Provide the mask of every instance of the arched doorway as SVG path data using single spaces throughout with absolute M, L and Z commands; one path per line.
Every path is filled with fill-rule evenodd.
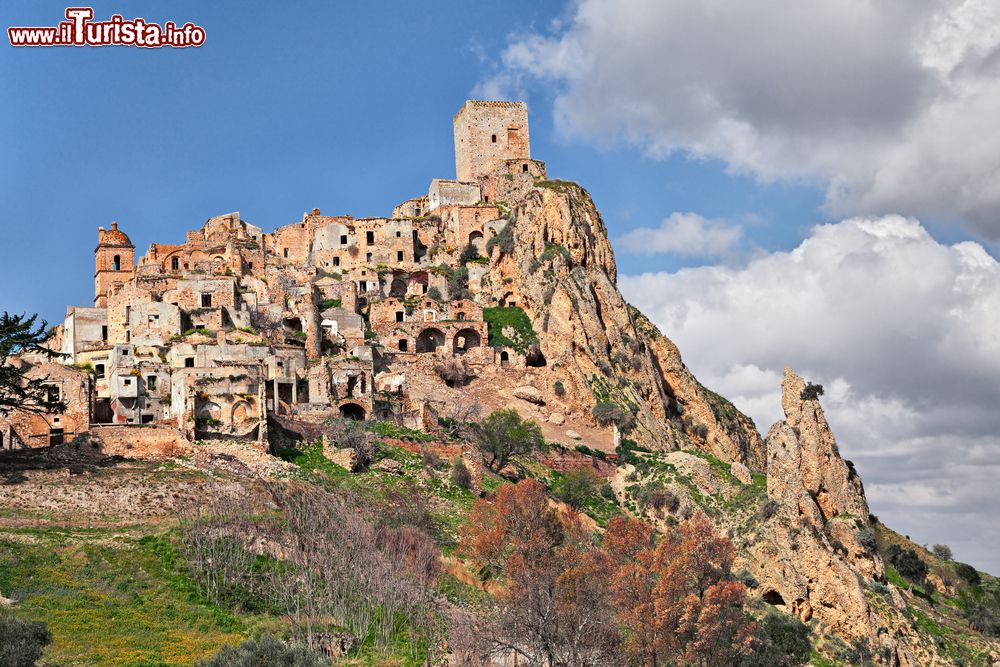
M 501 366 L 509 366 L 509 353 L 505 350 L 500 352 L 500 360 Z
M 479 254 L 482 254 L 484 249 L 484 237 L 482 232 L 478 231 L 472 231 L 469 236 L 468 243 L 474 247 L 475 247 Z
M 366 415 L 365 410 L 361 405 L 354 403 L 346 403 L 340 406 L 339 411 L 342 418 L 358 421 L 363 421 Z
M 427 328 L 422 331 L 418 337 L 416 343 L 416 352 L 421 353 L 430 352 L 434 352 L 445 343 L 445 335 L 441 330 L 434 328 Z
M 251 407 L 247 401 L 239 401 L 232 407 L 231 420 L 232 424 L 240 424 L 250 419 Z
M 459 331 L 455 334 L 453 342 L 453 351 L 458 354 L 463 354 L 468 351 L 481 345 L 481 336 L 475 329 L 467 328 Z

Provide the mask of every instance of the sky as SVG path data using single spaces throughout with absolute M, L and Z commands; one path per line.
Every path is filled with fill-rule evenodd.
M 874 514 L 921 544 L 948 543 L 960 559 L 1000 574 L 1000 409 L 1000 263 L 1000 132 L 1000 8 L 989 0 L 742 0 L 585 0 L 547 3 L 389 2 L 211 3 L 95 2 L 95 16 L 196 23 L 206 29 L 205 45 L 191 49 L 83 48 L 0 48 L 0 308 L 61 320 L 66 306 L 90 304 L 97 228 L 116 219 L 142 253 L 151 242 L 177 243 L 211 216 L 233 211 L 269 231 L 318 206 L 325 214 L 386 215 L 397 202 L 424 193 L 432 177 L 454 177 L 451 118 L 466 98 L 524 99 L 529 105 L 533 157 L 547 161 L 549 176 L 584 184 L 601 210 L 616 251 L 623 293 L 677 343 L 693 373 L 752 417 L 763 434 L 781 416 L 778 395 L 784 365 L 827 387 L 823 402 L 842 451 L 860 470 Z M 56 26 L 66 6 L 43 0 L 5 0 L 0 6 L 2 26 Z

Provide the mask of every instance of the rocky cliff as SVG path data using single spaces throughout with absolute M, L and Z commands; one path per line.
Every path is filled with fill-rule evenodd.
M 564 400 L 588 415 L 597 404 L 617 406 L 621 413 L 614 419 L 621 436 L 647 447 L 671 449 L 698 448 L 727 461 L 739 461 L 754 471 L 764 471 L 764 446 L 752 422 L 727 401 L 703 387 L 684 365 L 677 347 L 664 336 L 644 316 L 625 302 L 617 287 L 617 269 L 604 222 L 586 190 L 572 183 L 546 180 L 511 204 L 506 244 L 502 239 L 492 247 L 490 281 L 483 286 L 495 300 L 514 301 L 529 314 L 539 337 L 538 351 L 548 383 L 561 382 L 567 391 Z

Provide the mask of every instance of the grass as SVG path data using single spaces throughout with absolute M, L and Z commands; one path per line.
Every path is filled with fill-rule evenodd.
M 488 324 L 488 339 L 490 347 L 509 347 L 520 353 L 524 353 L 528 347 L 539 340 L 530 319 L 522 308 L 516 307 L 493 307 L 483 309 L 483 320 Z
M 120 530 L 93 530 L 31 531 L 37 541 L 30 543 L 0 538 L 0 588 L 20 599 L 13 612 L 19 617 L 46 622 L 54 638 L 43 659 L 48 663 L 82 665 L 188 665 L 214 654 L 223 645 L 240 641 L 248 629 L 246 621 L 202 599 L 180 563 L 175 547 L 166 535 L 122 535 Z

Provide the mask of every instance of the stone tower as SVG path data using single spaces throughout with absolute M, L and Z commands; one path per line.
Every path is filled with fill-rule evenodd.
M 505 160 L 530 159 L 530 149 L 527 107 L 524 102 L 488 101 L 470 101 L 465 102 L 454 118 L 454 133 L 457 180 L 467 182 L 477 181 L 481 178 L 491 176 Z
M 98 227 L 99 239 L 98 245 L 95 251 L 95 307 L 107 307 L 107 296 L 119 286 L 132 279 L 135 273 L 134 258 L 134 247 L 128 236 L 118 229 L 117 222 L 113 222 L 110 230 L 106 230 L 102 227 Z

